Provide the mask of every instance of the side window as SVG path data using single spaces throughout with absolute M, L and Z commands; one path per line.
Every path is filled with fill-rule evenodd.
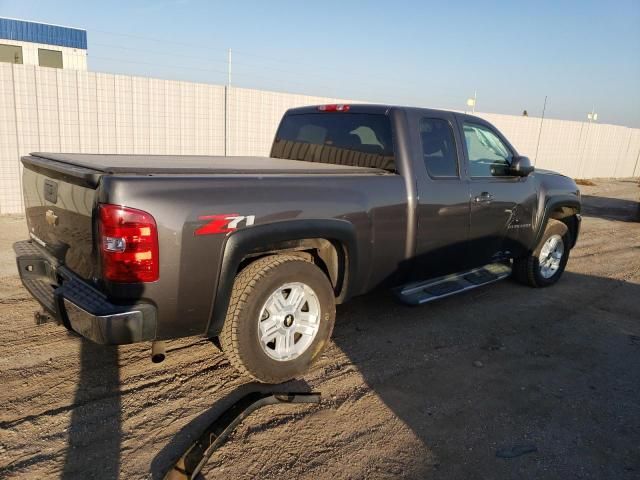
M 2 44 L 0 47 L 0 62 L 5 62 L 19 64 L 23 64 L 22 50 L 21 46 L 8 45 Z
M 483 126 L 469 123 L 464 123 L 464 134 L 469 160 L 470 177 L 479 177 L 504 176 L 509 174 L 509 168 L 512 158 L 512 154 L 503 142 L 489 129 Z
M 45 67 L 59 68 L 63 68 L 63 63 L 62 52 L 60 51 L 39 48 L 38 51 L 39 65 Z
M 427 118 L 423 118 L 420 122 L 420 133 L 422 145 L 424 163 L 429 175 L 436 178 L 449 177 L 459 177 L 457 152 L 453 132 L 451 126 L 447 121 L 441 119 Z

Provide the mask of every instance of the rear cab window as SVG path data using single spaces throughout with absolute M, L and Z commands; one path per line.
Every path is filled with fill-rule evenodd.
M 396 171 L 394 147 L 390 119 L 386 114 L 353 113 L 349 112 L 322 112 L 316 113 L 287 114 L 283 119 L 277 132 L 271 153 L 272 157 L 285 159 L 383 169 L 392 172 Z

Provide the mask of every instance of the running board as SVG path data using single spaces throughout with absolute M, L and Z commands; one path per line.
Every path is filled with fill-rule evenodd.
M 511 273 L 511 266 L 503 263 L 493 263 L 481 267 L 453 274 L 422 282 L 416 282 L 405 285 L 395 290 L 396 296 L 404 303 L 411 305 L 419 305 L 466 291 L 501 280 L 508 277 Z

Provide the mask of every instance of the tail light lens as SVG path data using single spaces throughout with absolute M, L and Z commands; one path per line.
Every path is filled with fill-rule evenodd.
M 99 230 L 103 272 L 103 277 L 107 280 L 126 283 L 139 282 L 153 282 L 159 278 L 159 254 L 157 228 L 154 218 L 147 212 L 116 205 L 102 204 L 99 207 L 100 219 Z

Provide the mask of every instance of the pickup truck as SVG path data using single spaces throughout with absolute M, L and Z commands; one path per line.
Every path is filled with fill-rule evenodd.
M 581 198 L 575 182 L 563 175 L 535 169 L 494 126 L 475 116 L 439 110 L 375 105 L 320 105 L 287 110 L 277 130 L 270 157 L 228 157 L 34 153 L 23 157 L 23 187 L 29 238 L 14 245 L 22 283 L 44 308 L 35 318 L 55 322 L 101 345 L 151 341 L 156 360 L 164 358 L 163 341 L 189 335 L 210 338 L 240 371 L 262 382 L 278 383 L 304 373 L 329 343 L 335 319 L 336 305 L 377 288 L 390 287 L 401 301 L 414 306 L 510 277 L 533 287 L 547 287 L 559 280 L 579 233 Z

